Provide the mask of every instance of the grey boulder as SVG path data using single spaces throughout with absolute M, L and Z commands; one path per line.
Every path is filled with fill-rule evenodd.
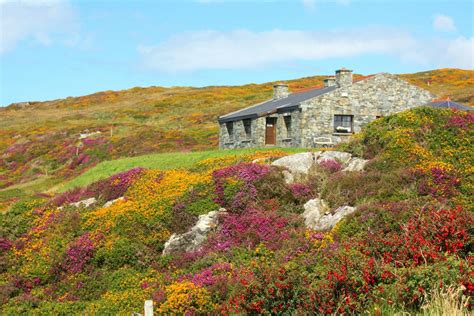
M 181 234 L 173 234 L 165 244 L 162 254 L 165 255 L 172 253 L 181 252 L 189 252 L 199 250 L 202 244 L 207 238 L 207 236 L 211 230 L 217 227 L 219 214 L 227 211 L 222 208 L 217 211 L 212 211 L 204 215 L 200 215 L 197 222 L 188 232 Z

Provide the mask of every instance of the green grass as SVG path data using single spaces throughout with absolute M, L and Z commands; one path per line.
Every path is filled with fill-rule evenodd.
M 125 158 L 102 162 L 58 188 L 58 191 L 63 192 L 76 187 L 83 187 L 94 182 L 108 177 L 114 174 L 128 170 L 135 167 L 141 167 L 149 169 L 157 169 L 166 170 L 170 169 L 191 168 L 201 161 L 210 158 L 216 158 L 225 156 L 234 155 L 254 153 L 259 151 L 280 150 L 290 153 L 308 151 L 308 149 L 296 148 L 263 148 L 259 149 L 246 149 L 224 150 L 216 150 L 188 152 L 161 153 Z

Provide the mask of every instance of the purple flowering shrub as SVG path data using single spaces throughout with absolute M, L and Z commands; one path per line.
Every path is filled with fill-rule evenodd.
M 241 164 L 230 166 L 213 172 L 213 177 L 215 185 L 215 193 L 216 195 L 215 202 L 224 207 L 236 212 L 245 210 L 245 209 L 249 203 L 256 200 L 257 196 L 257 190 L 255 183 L 269 173 L 270 169 L 269 165 L 262 165 L 250 163 L 241 163 Z
M 312 189 L 310 185 L 309 184 L 301 183 L 292 183 L 294 184 L 289 184 L 289 187 L 294 197 L 298 200 L 303 202 L 303 203 L 309 200 L 310 199 L 314 198 L 314 194 Z
M 90 260 L 93 256 L 94 252 L 96 248 L 95 245 L 102 236 L 101 233 L 95 236 L 91 236 L 88 232 L 79 237 L 71 243 L 66 251 L 65 258 L 63 262 L 62 266 L 65 271 L 69 273 L 78 273 L 83 271 L 84 267 Z
M 422 195 L 430 195 L 436 198 L 441 199 L 451 197 L 455 195 L 458 191 L 457 189 L 461 183 L 460 179 L 448 171 L 440 168 L 431 168 L 428 173 L 424 175 L 420 172 L 416 172 L 423 177 L 421 181 L 420 181 L 418 189 L 418 193 Z
M 474 125 L 474 116 L 471 112 L 461 111 L 455 111 L 456 114 L 451 116 L 448 120 L 447 124 L 444 126 L 447 128 L 456 128 L 465 129 L 469 128 L 473 123 Z
M 123 196 L 132 183 L 138 178 L 143 170 L 143 168 L 137 167 L 124 172 L 116 174 L 106 179 L 94 183 L 84 188 L 76 188 L 63 193 L 53 198 L 52 202 L 50 203 L 56 206 L 60 206 L 66 203 L 73 203 L 85 199 L 93 197 L 107 201 L 115 199 Z
M 235 246 L 250 247 L 254 247 L 260 243 L 264 243 L 270 248 L 274 248 L 281 241 L 288 238 L 289 234 L 286 227 L 289 223 L 289 220 L 273 211 L 249 210 L 241 214 L 235 213 L 228 213 L 221 216 L 220 221 L 220 228 L 218 232 L 210 238 L 208 247 L 218 251 L 223 251 Z
M 342 168 L 342 163 L 334 159 L 323 159 L 323 160 L 319 162 L 319 166 L 320 166 L 324 169 L 332 173 L 334 173 L 340 171 Z

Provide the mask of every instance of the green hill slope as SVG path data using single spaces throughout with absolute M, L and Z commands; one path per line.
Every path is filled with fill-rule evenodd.
M 82 188 L 63 193 L 48 201 L 31 201 L 15 204 L 9 212 L 0 215 L 0 307 L 4 315 L 32 314 L 41 315 L 124 315 L 141 311 L 145 299 L 154 299 L 156 313 L 217 314 L 364 314 L 391 315 L 397 313 L 451 314 L 468 315 L 474 292 L 472 266 L 474 216 L 472 212 L 474 117 L 473 113 L 429 108 L 418 108 L 381 119 L 370 124 L 358 138 L 340 148 L 370 160 L 363 172 L 345 172 L 337 160 L 328 160 L 313 169 L 309 177 L 293 184 L 285 183 L 281 170 L 264 162 L 286 154 L 278 151 L 247 153 L 210 158 L 177 170 L 146 170 L 135 168 Z M 163 246 L 172 233 L 185 233 L 203 214 L 226 207 L 201 249 L 195 251 L 162 255 Z M 329 214 L 342 206 L 356 206 L 357 211 L 328 231 L 318 231 L 305 227 L 301 214 L 306 201 L 319 196 L 330 204 Z M 75 207 L 68 203 L 94 197 L 98 202 L 89 206 Z M 109 207 L 103 203 L 124 196 Z M 247 163 L 258 158 L 266 158 L 258 163 Z
M 220 86 L 200 88 L 184 87 L 164 88 L 160 87 L 136 88 L 120 91 L 106 91 L 87 96 L 42 102 L 32 102 L 13 105 L 0 109 L 0 210 L 16 199 L 36 193 L 43 192 L 82 173 L 102 161 L 163 152 L 184 152 L 215 149 L 218 141 L 216 120 L 219 115 L 271 98 L 272 83 L 238 86 Z M 401 75 L 406 79 L 435 92 L 449 95 L 456 100 L 472 102 L 473 71 L 453 70 L 435 70 L 417 74 Z M 325 76 L 317 76 L 287 81 L 292 91 L 320 85 Z M 431 86 L 425 85 L 428 79 L 432 80 Z

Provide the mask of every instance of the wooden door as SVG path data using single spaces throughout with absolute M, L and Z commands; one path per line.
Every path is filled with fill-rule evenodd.
M 266 118 L 266 124 L 265 143 L 267 145 L 275 145 L 276 143 L 276 118 Z

